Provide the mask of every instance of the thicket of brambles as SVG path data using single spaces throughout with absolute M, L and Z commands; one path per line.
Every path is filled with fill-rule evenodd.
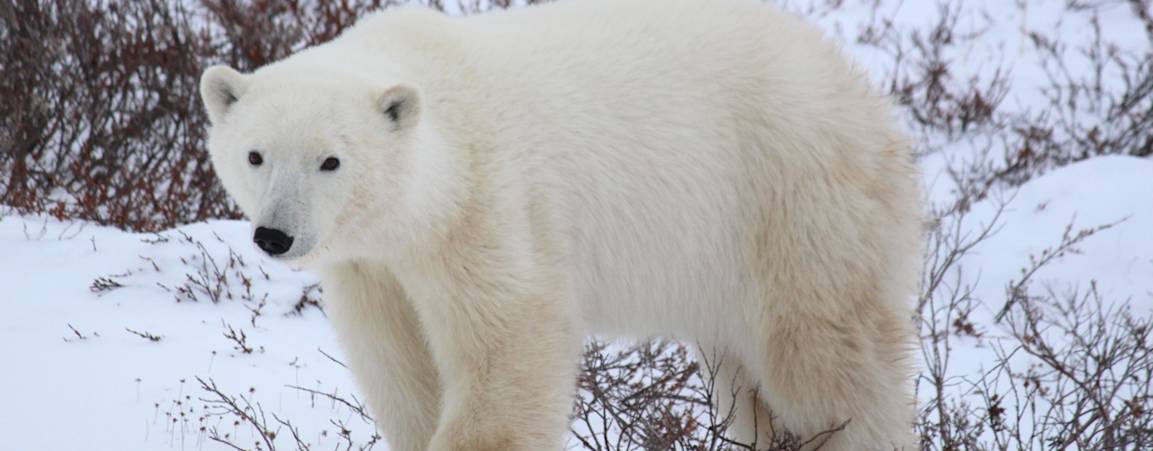
M 999 299 L 977 299 L 951 279 L 966 255 L 1000 225 L 992 220 L 976 235 L 963 226 L 975 202 L 994 202 L 989 193 L 1022 184 L 1054 168 L 1103 155 L 1153 156 L 1153 52 L 1128 53 L 1101 30 L 1101 11 L 1122 11 L 1144 26 L 1144 34 L 1123 38 L 1153 42 L 1153 3 L 1149 0 L 1073 0 L 1044 4 L 1091 28 L 1092 39 L 1072 44 L 1043 30 L 1021 30 L 1022 43 L 1041 54 L 1043 107 L 1024 110 L 1003 105 L 1012 83 L 1008 66 L 978 78 L 958 69 L 954 50 L 983 42 L 984 29 L 971 23 L 992 19 L 962 8 L 962 0 L 939 0 L 940 14 L 915 28 L 901 28 L 884 19 L 884 0 L 871 0 L 873 20 L 841 37 L 888 59 L 886 76 L 875 84 L 897 101 L 922 158 L 948 152 L 960 141 L 984 150 L 977 158 L 957 159 L 947 173 L 957 188 L 955 200 L 929 210 L 924 271 L 915 314 L 922 367 L 916 378 L 919 403 L 916 428 L 925 449 L 1153 449 L 1153 323 L 1149 317 L 1132 314 L 1091 286 L 1077 292 L 1040 295 L 1029 289 L 1032 275 L 1108 226 L 1068 230 L 1063 239 L 1028 263 Z M 218 62 L 247 71 L 334 37 L 365 13 L 399 3 L 389 0 L 198 0 L 194 1 L 14 0 L 0 5 L 0 205 L 18 213 L 46 213 L 62 219 L 81 219 L 134 231 L 155 231 L 210 218 L 237 218 L 238 212 L 217 182 L 204 149 L 206 122 L 197 93 L 200 70 Z M 617 347 L 595 342 L 587 346 L 574 414 L 572 445 L 592 450 L 693 449 L 794 449 L 822 438 L 781 436 L 774 443 L 740 444 L 725 438 L 726 412 L 709 412 L 709 399 L 715 396 L 710 359 L 695 361 L 684 343 L 656 342 Z M 203 381 L 204 403 L 257 431 L 267 449 L 310 447 L 295 435 L 291 419 L 263 419 L 263 409 Z M 982 339 L 1004 357 L 986 366 L 986 373 L 959 378 L 948 370 L 954 341 Z M 466 1 L 449 5 L 437 0 L 431 6 L 469 13 L 510 6 L 510 1 Z M 979 306 L 999 312 L 997 338 L 968 319 Z M 843 8 L 845 0 L 829 0 L 793 9 L 814 18 Z M 1009 355 L 1030 355 L 1035 363 L 1026 370 L 1008 365 Z M 376 444 L 347 441 L 347 449 L 367 449 Z M 1021 9 L 1040 2 L 1020 0 Z

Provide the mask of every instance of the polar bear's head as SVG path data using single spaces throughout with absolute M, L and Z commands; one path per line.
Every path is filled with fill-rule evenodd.
M 274 65 L 246 75 L 224 66 L 210 67 L 202 76 L 200 90 L 212 126 L 208 146 L 215 169 L 225 188 L 252 222 L 256 246 L 275 258 L 301 266 L 347 257 L 373 240 L 382 239 L 375 231 L 403 227 L 416 221 L 411 212 L 420 210 L 421 193 L 415 193 L 423 157 L 411 149 L 420 147 L 421 99 L 416 89 L 408 85 L 365 80 L 346 73 L 296 70 Z

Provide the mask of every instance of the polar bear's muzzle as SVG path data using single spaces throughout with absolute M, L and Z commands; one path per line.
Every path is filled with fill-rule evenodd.
M 259 248 L 271 256 L 277 256 L 286 253 L 291 248 L 294 241 L 293 237 L 280 230 L 271 228 L 261 227 L 257 227 L 254 233 L 253 240 Z

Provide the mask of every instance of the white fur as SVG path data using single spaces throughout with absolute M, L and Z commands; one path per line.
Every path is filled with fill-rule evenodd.
M 326 306 L 373 412 L 394 450 L 537 450 L 561 448 L 581 342 L 587 333 L 677 337 L 723 354 L 722 393 L 737 390 L 737 438 L 753 440 L 753 424 L 767 432 L 770 407 L 779 426 L 810 435 L 850 420 L 823 450 L 912 448 L 908 355 L 910 311 L 919 246 L 919 206 L 915 173 L 905 143 L 891 125 L 888 106 L 819 34 L 797 19 L 750 0 L 565 0 L 556 4 L 455 19 L 424 10 L 391 11 L 367 18 L 340 38 L 245 75 L 220 67 L 206 71 L 201 87 L 213 125 L 210 147 L 220 178 L 255 225 L 282 229 L 298 240 L 283 260 L 320 271 L 327 291 Z M 413 103 L 393 122 L 384 111 L 397 97 Z M 316 168 L 330 155 L 341 158 L 340 170 L 323 173 Z M 265 164 L 249 167 L 246 153 L 261 150 Z M 722 411 L 734 400 L 719 395 Z

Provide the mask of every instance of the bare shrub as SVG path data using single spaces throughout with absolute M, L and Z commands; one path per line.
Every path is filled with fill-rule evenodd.
M 717 381 L 720 366 L 726 357 L 711 349 L 697 349 L 695 359 L 684 344 L 666 340 L 654 340 L 626 346 L 593 340 L 586 346 L 572 416 L 572 444 L 588 451 L 665 450 L 724 451 L 732 450 L 787 451 L 818 448 L 832 435 L 844 428 L 847 423 L 809 437 L 801 437 L 772 429 L 772 425 L 756 425 L 757 432 L 769 436 L 769 443 L 747 443 L 736 441 L 726 434 L 734 418 L 734 411 L 717 411 L 712 407 L 721 396 L 734 400 L 740 393 L 719 391 Z M 734 390 L 751 390 L 753 387 L 734 387 Z
M 400 3 L 392 0 L 310 1 L 305 0 L 239 1 L 228 0 L 111 2 L 102 0 L 18 0 L 0 6 L 0 99 L 0 203 L 20 213 L 47 212 L 60 219 L 77 218 L 135 231 L 156 231 L 184 223 L 213 218 L 237 218 L 240 214 L 218 183 L 205 150 L 206 121 L 198 95 L 199 74 L 210 64 L 226 64 L 249 71 L 306 47 L 331 40 L 365 13 Z M 462 11 L 476 11 L 526 2 L 468 0 L 455 8 Z M 432 1 L 434 7 L 445 8 L 443 1 Z
M 1145 45 L 1145 51 L 1134 51 L 1104 37 L 1100 18 L 1106 8 L 1127 8 L 1134 19 L 1142 24 L 1146 36 L 1131 36 L 1127 39 L 1153 41 L 1153 3 L 1149 0 L 1129 0 L 1120 2 L 1067 2 L 1064 15 L 1072 22 L 1082 22 L 1093 32 L 1089 42 L 1072 48 L 1050 30 L 1027 30 L 1030 44 L 1044 55 L 1042 66 L 1049 80 L 1043 92 L 1049 107 L 1015 121 L 1013 131 L 1017 138 L 1018 152 L 1009 156 L 1004 173 L 998 176 L 1017 182 L 1019 172 L 1052 168 L 1100 155 L 1153 156 L 1153 52 Z
M 272 451 L 278 449 L 311 450 L 315 444 L 301 437 L 300 430 L 291 420 L 266 411 L 262 405 L 251 398 L 256 388 L 249 387 L 247 394 L 232 395 L 222 389 L 211 379 L 207 380 L 197 377 L 197 381 L 204 396 L 200 398 L 202 415 L 197 418 L 200 433 L 209 439 L 237 450 Z M 350 425 L 343 419 L 333 418 L 328 421 L 333 429 L 332 436 L 336 437 L 335 449 L 339 451 L 368 451 L 380 444 L 382 437 L 374 432 L 372 420 L 364 411 L 364 407 L 354 396 L 351 401 L 335 393 L 330 393 L 299 387 L 289 387 L 309 393 L 313 397 L 321 396 L 348 407 L 350 411 L 358 413 L 363 421 L 367 424 L 370 432 L 366 439 L 355 438 Z M 222 431 L 216 424 L 231 424 L 235 433 L 242 424 L 256 439 L 250 442 L 241 440 L 237 434 Z M 320 430 L 322 436 L 328 436 L 328 429 Z M 194 413 L 196 408 L 180 406 Z
M 669 341 L 651 341 L 616 350 L 603 342 L 593 342 L 586 346 L 573 414 L 574 422 L 573 436 L 586 450 L 698 449 L 714 450 L 727 445 L 722 436 L 727 424 L 712 415 L 706 394 L 712 386 L 702 376 L 698 363 L 692 361 L 685 347 Z
M 4 187 L 0 202 L 23 212 L 48 212 L 59 218 L 74 217 L 134 230 L 154 230 L 205 217 L 235 217 L 235 211 L 218 184 L 203 149 L 204 121 L 197 100 L 197 78 L 203 61 L 214 49 L 211 37 L 199 31 L 192 13 L 181 4 L 156 1 L 101 4 L 91 2 L 22 0 L 13 3 L 5 16 L 4 36 L 0 41 L 0 65 L 6 69 L 0 83 L 0 147 L 0 182 Z
M 1036 273 L 1072 252 L 1082 243 L 1116 225 L 1112 223 L 1079 230 L 1068 226 L 1058 242 L 1030 257 L 1016 279 L 1008 281 L 1001 299 L 976 299 L 965 275 L 964 259 L 970 252 L 997 232 L 1003 224 L 999 212 L 980 226 L 967 226 L 969 210 L 956 207 L 972 202 L 961 198 L 952 207 L 937 211 L 932 222 L 916 322 L 920 335 L 920 348 L 925 366 L 916 382 L 922 409 L 916 426 L 926 450 L 1034 450 L 1075 447 L 1079 449 L 1143 449 L 1153 442 L 1153 431 L 1147 411 L 1153 403 L 1150 384 L 1153 368 L 1148 334 L 1153 324 L 1153 315 L 1132 313 L 1123 300 L 1102 300 L 1094 282 L 1083 292 L 1056 293 L 1049 288 L 1039 295 L 1034 289 Z M 952 370 L 959 357 L 954 351 L 959 340 L 973 340 L 994 351 L 995 358 L 985 362 L 984 373 L 971 374 Z M 970 317 L 979 309 L 992 312 L 992 322 L 975 323 Z
M 981 159 L 956 163 L 951 172 L 977 193 L 973 200 L 982 200 L 991 188 L 1018 186 L 1047 171 L 1095 156 L 1108 155 L 1153 156 L 1153 45 L 1128 46 L 1126 40 L 1153 42 L 1153 4 L 1150 0 L 1072 1 L 1044 8 L 1063 8 L 1062 22 L 1085 25 L 1092 32 L 1088 41 L 1069 44 L 1057 31 L 1042 29 L 1022 29 L 1027 48 L 1037 51 L 1039 64 L 1047 79 L 1039 87 L 1040 104 L 1017 107 L 1003 105 L 1009 90 L 1014 55 L 998 54 L 1002 62 L 981 74 L 973 73 L 958 56 L 981 43 L 986 46 L 1006 44 L 989 41 L 987 32 L 997 18 L 982 10 L 965 10 L 966 2 L 938 0 L 938 17 L 922 26 L 901 30 L 885 17 L 881 8 L 889 2 L 872 1 L 873 17 L 850 37 L 856 44 L 879 51 L 890 58 L 881 86 L 897 100 L 919 139 L 921 155 L 942 152 L 958 141 L 968 141 L 977 146 L 986 146 Z M 1127 11 L 1130 19 L 1143 25 L 1144 36 L 1129 36 L 1119 40 L 1109 40 L 1102 31 L 1101 17 L 1107 9 Z M 1018 1 L 1016 5 L 1024 16 L 1038 2 Z M 830 2 L 829 9 L 839 8 L 843 2 Z

